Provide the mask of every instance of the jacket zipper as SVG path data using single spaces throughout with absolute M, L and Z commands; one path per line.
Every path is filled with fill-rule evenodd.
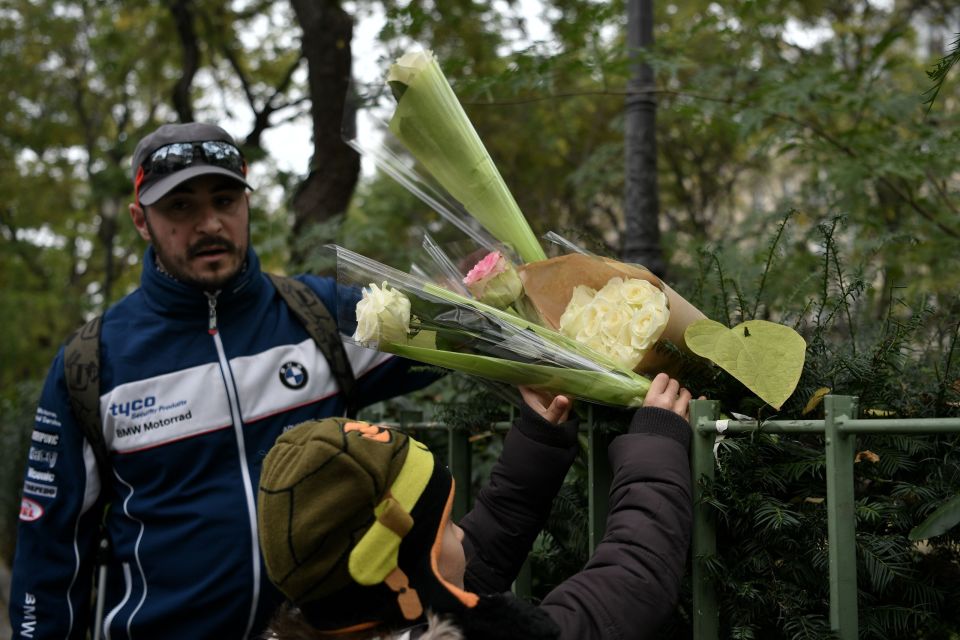
M 106 640 L 111 640 L 111 629 L 114 619 L 120 611 L 128 602 L 131 596 L 132 590 L 132 583 L 131 570 L 129 562 L 123 562 L 122 565 L 125 589 L 124 595 L 122 599 L 105 617 L 102 629 L 102 634 Z M 128 617 L 127 629 L 129 635 L 129 629 L 133 614 Z
M 209 308 L 208 321 L 208 331 L 214 341 L 229 401 L 234 431 L 236 438 L 250 526 L 252 547 L 253 584 L 252 605 L 244 637 L 248 637 L 251 633 L 258 605 L 260 586 L 260 554 L 254 496 L 251 477 L 246 460 L 245 443 L 242 431 L 242 424 L 236 387 L 217 326 L 217 301 L 220 291 L 206 294 Z

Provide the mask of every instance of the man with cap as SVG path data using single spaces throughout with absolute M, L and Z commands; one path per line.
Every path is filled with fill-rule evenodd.
M 103 470 L 71 407 L 61 348 L 48 375 L 37 410 L 24 486 L 10 600 L 10 616 L 15 638 L 85 638 L 91 623 L 91 596 L 98 532 L 103 521 L 111 545 L 104 602 L 104 635 L 109 638 L 255 638 L 283 596 L 266 580 L 258 542 L 256 499 L 262 458 L 285 428 L 306 420 L 344 414 L 347 401 L 323 354 L 265 274 L 251 245 L 247 167 L 242 153 L 229 133 L 209 123 L 165 124 L 139 141 L 132 159 L 134 200 L 128 208 L 135 228 L 147 243 L 140 287 L 106 311 L 100 324 L 98 385 L 99 413 L 108 461 Z M 342 346 L 356 382 L 355 397 L 369 404 L 428 384 L 435 377 L 409 372 L 412 363 L 347 343 Z M 336 318 L 337 285 L 329 277 L 297 276 Z
M 643 407 L 636 412 L 627 431 L 613 440 L 608 450 L 613 474 L 606 532 L 583 570 L 555 587 L 536 607 L 505 594 L 549 513 L 550 504 L 577 450 L 575 419 L 554 427 L 553 405 L 525 390 L 526 404 L 505 442 L 503 451 L 473 509 L 458 526 L 449 520 L 454 488 L 450 475 L 423 445 L 404 433 L 336 417 L 298 425 L 281 436 L 265 459 L 259 492 L 261 544 L 269 577 L 288 598 L 265 637 L 282 640 L 337 637 L 341 640 L 592 640 L 652 638 L 676 604 L 692 529 L 691 477 L 688 462 L 690 393 L 664 373 L 653 379 Z

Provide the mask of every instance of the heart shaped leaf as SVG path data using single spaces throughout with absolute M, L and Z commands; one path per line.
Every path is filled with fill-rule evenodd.
M 731 329 L 715 321 L 704 319 L 690 324 L 685 331 L 685 343 L 694 353 L 715 363 L 742 383 L 760 398 L 778 410 L 794 391 L 799 381 L 805 358 L 806 341 L 794 330 L 784 325 L 762 320 L 749 320 Z

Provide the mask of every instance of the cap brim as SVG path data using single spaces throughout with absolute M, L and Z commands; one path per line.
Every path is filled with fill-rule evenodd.
M 150 185 L 139 193 L 139 203 L 143 206 L 149 206 L 154 204 L 174 189 L 185 182 L 194 178 L 205 175 L 221 175 L 232 179 L 241 184 L 248 189 L 253 190 L 253 187 L 234 171 L 212 165 L 196 165 L 181 170 L 167 176 Z

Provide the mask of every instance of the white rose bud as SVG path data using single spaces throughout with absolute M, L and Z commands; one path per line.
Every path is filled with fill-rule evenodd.
M 372 283 L 364 289 L 362 298 L 356 305 L 357 327 L 353 338 L 361 344 L 367 344 L 382 341 L 404 344 L 409 333 L 410 315 L 411 308 L 409 299 L 399 291 L 389 288 L 385 281 L 380 287 Z

